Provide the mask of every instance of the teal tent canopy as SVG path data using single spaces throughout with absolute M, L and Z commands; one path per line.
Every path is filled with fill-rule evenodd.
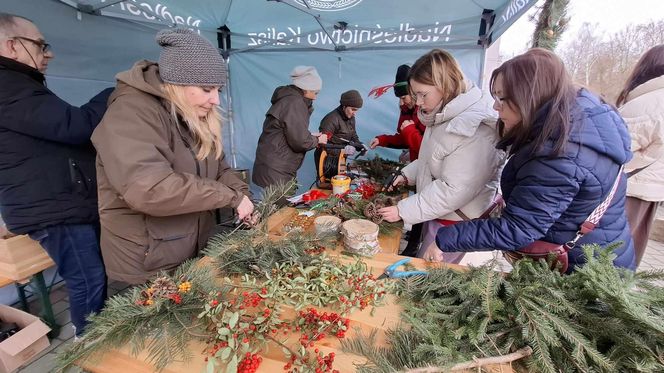
M 456 57 L 468 78 L 481 83 L 486 49 L 517 19 L 535 4 L 535 0 L 188 0 L 3 0 L 0 10 L 32 19 L 53 46 L 56 57 L 50 65 L 47 80 L 50 88 L 69 102 L 80 104 L 103 88 L 113 85 L 115 74 L 130 68 L 137 59 L 158 59 L 159 49 L 153 38 L 157 31 L 167 27 L 187 27 L 198 31 L 216 45 L 229 63 L 229 81 L 222 93 L 225 118 L 224 139 L 227 157 L 234 167 L 251 169 L 262 124 L 274 88 L 289 83 L 289 73 L 295 65 L 314 65 L 323 79 L 323 88 L 316 103 L 309 127 L 314 132 L 323 116 L 337 106 L 340 93 L 357 88 L 365 97 L 371 88 L 392 83 L 398 65 L 411 64 L 421 55 L 433 48 L 447 49 Z M 391 93 L 376 99 L 368 98 L 357 116 L 358 134 L 367 144 L 375 135 L 395 132 L 398 113 L 397 98 Z M 313 160 L 309 154 L 297 178 L 306 188 L 315 179 Z M 394 151 L 380 150 L 383 156 L 395 156 Z

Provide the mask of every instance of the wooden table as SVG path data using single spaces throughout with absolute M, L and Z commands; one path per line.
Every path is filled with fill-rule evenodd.
M 401 307 L 393 296 L 388 296 L 385 306 L 377 307 L 372 317 L 370 308 L 355 312 L 349 316 L 351 320 L 351 329 L 346 336 L 351 339 L 355 334 L 355 328 L 360 328 L 365 334 L 374 329 L 378 329 L 377 343 L 384 344 L 384 333 L 387 329 L 396 327 L 400 322 Z M 126 372 L 147 373 L 154 372 L 153 366 L 145 362 L 147 356 L 145 352 L 133 357 L 128 346 L 122 347 L 105 353 L 101 361 L 88 361 L 81 365 L 85 370 L 95 373 L 105 373 Z M 384 269 L 403 257 L 395 254 L 398 248 L 401 232 L 397 232 L 391 235 L 379 237 L 379 241 L 385 253 L 379 253 L 373 257 L 363 259 L 373 274 L 377 276 L 383 273 Z M 354 364 L 363 363 L 365 359 L 359 356 L 348 354 L 341 351 L 339 339 L 334 338 L 327 338 L 317 343 L 318 348 L 324 353 L 335 352 L 336 356 L 334 367 L 343 373 L 356 371 Z M 162 373 L 204 372 L 206 365 L 203 353 L 205 345 L 199 342 L 192 342 L 189 347 L 193 357 L 192 361 L 172 363 L 164 369 Z M 268 345 L 268 351 L 260 351 L 263 360 L 258 372 L 284 372 L 285 357 L 280 347 L 272 343 Z M 272 215 L 268 221 L 268 229 L 271 235 L 276 238 L 283 236 L 281 229 L 297 212 L 294 208 L 283 208 Z M 415 258 L 411 262 L 415 267 L 425 269 L 435 265 Z M 491 371 L 506 373 L 512 372 L 509 365 L 504 364 L 500 366 L 491 367 Z M 330 254 L 338 254 L 343 262 L 356 260 L 346 256 L 341 256 L 338 248 Z M 449 268 L 464 270 L 466 267 L 450 264 Z

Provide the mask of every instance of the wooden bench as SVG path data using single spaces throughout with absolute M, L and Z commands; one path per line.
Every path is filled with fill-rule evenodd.
M 55 265 L 48 255 L 39 244 L 25 235 L 0 238 L 0 287 L 4 287 L 15 283 L 22 310 L 30 312 L 29 305 L 27 298 L 29 293 L 36 295 L 42 307 L 41 318 L 51 327 L 50 338 L 59 335 L 59 327 L 56 322 L 50 298 L 50 289 L 46 284 L 43 275 L 43 271 Z

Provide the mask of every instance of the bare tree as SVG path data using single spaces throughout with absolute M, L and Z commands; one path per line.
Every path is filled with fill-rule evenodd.
M 565 45 L 558 48 L 558 53 L 565 63 L 570 73 L 575 81 L 600 94 L 609 102 L 614 102 L 626 79 L 637 60 L 645 51 L 656 45 L 664 43 L 664 19 L 660 21 L 637 25 L 631 25 L 609 35 L 598 34 L 596 25 L 584 23 L 573 40 Z

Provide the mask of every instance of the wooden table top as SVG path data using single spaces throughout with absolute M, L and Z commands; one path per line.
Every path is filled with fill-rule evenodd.
M 396 327 L 400 322 L 401 307 L 393 296 L 387 296 L 385 305 L 376 308 L 372 316 L 370 308 L 355 312 L 348 316 L 351 321 L 349 330 L 346 338 L 352 338 L 356 333 L 354 329 L 358 328 L 366 333 L 377 328 L 377 344 L 383 344 L 386 330 Z M 84 362 L 81 366 L 86 370 L 95 373 L 105 373 L 126 372 L 147 373 L 154 372 L 154 367 L 146 361 L 147 353 L 143 352 L 133 357 L 128 346 L 123 346 L 108 352 L 104 354 L 101 360 Z M 373 274 L 377 276 L 383 273 L 384 269 L 396 261 L 405 258 L 395 254 L 398 250 L 401 231 L 388 236 L 378 237 L 383 251 L 370 258 L 362 258 Z M 365 362 L 363 357 L 345 353 L 341 351 L 339 339 L 333 338 L 327 338 L 318 342 L 317 346 L 324 355 L 334 351 L 336 356 L 334 368 L 342 372 L 356 372 L 355 364 Z M 162 371 L 165 373 L 204 372 L 206 365 L 203 352 L 206 346 L 199 342 L 191 342 L 189 348 L 193 357 L 191 361 L 185 362 L 176 362 L 169 365 Z M 267 351 L 261 351 L 263 361 L 259 368 L 258 372 L 282 372 L 287 359 L 279 347 L 271 341 L 268 345 Z M 276 238 L 284 235 L 280 233 L 281 228 L 298 212 L 294 209 L 287 207 L 276 212 L 268 221 L 268 231 Z M 444 265 L 457 270 L 464 270 L 465 267 L 452 264 L 432 264 L 421 259 L 413 258 L 411 262 L 415 267 L 423 269 Z M 339 257 L 342 262 L 353 261 L 357 258 L 341 255 L 340 246 L 328 253 Z M 495 372 L 512 373 L 510 365 L 495 366 Z

